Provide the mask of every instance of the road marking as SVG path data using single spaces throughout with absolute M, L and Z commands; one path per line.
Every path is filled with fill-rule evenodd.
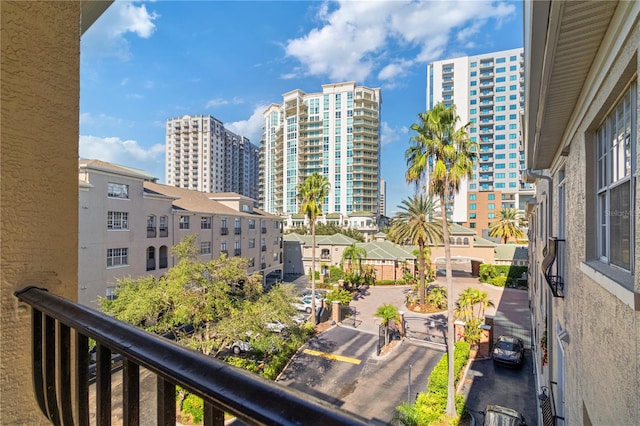
M 324 358 L 336 360 L 351 363 L 357 365 L 361 363 L 361 360 L 354 358 L 347 357 L 339 355 L 327 353 L 309 349 L 303 349 L 303 353 L 315 356 L 324 357 Z

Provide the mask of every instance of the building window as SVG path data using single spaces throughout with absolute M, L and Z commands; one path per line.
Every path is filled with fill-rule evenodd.
M 470 224 L 469 222 L 469 226 L 471 229 L 475 229 L 476 228 L 476 224 L 475 222 L 471 222 Z
M 159 229 L 160 237 L 167 237 L 168 235 L 168 216 L 160 216 L 159 221 Z
M 469 200 L 471 201 L 475 201 L 476 199 L 476 194 L 470 194 L 469 196 Z
M 212 229 L 212 218 L 210 217 L 201 217 L 201 229 Z
M 636 166 L 635 162 L 637 105 L 635 95 L 637 86 L 633 83 L 597 131 L 597 169 L 596 173 L 597 219 L 598 226 L 597 241 L 597 255 L 601 261 L 632 272 L 634 236 L 634 222 L 635 210 L 633 206 L 635 188 L 633 176 L 635 176 Z
M 249 248 L 255 248 L 255 240 L 256 239 L 253 238 L 249 239 Z
M 107 300 L 116 300 L 117 298 L 116 287 L 114 286 L 108 286 L 106 289 L 106 296 Z
M 128 212 L 117 212 L 109 211 L 108 213 L 107 228 L 110 230 L 129 230 L 128 221 Z
M 107 267 L 128 266 L 128 248 L 114 248 L 112 249 L 107 249 Z
M 207 254 L 211 254 L 212 250 L 212 246 L 211 242 L 201 242 L 200 245 L 200 254 L 203 255 Z
M 248 222 L 248 229 L 255 229 L 255 219 L 249 219 Z
M 180 216 L 179 223 L 179 229 L 187 230 L 189 229 L 189 225 L 190 217 L 188 216 Z
M 146 271 L 154 270 L 156 269 L 155 252 L 155 247 L 151 246 L 150 245 L 147 249 L 146 257 L 147 261 Z
M 129 194 L 129 186 L 125 184 L 114 183 L 108 182 L 108 190 L 107 195 L 109 198 L 113 198 L 128 199 L 129 197 L 128 192 Z

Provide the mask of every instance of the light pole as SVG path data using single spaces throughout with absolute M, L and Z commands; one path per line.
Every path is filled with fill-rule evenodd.
M 409 364 L 408 377 L 408 396 L 407 401 L 410 405 L 411 401 L 411 378 L 412 364 Z

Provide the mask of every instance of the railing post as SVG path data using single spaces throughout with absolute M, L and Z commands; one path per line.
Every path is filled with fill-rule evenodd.
M 176 403 L 175 390 L 176 388 L 174 384 L 169 382 L 158 376 L 157 379 L 157 425 L 162 426 L 174 426 L 176 422 Z

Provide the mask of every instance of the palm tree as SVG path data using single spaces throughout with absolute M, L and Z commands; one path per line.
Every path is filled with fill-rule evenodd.
M 446 306 L 447 302 L 447 291 L 444 287 L 440 286 L 435 286 L 430 290 L 426 300 L 431 304 L 439 308 Z
M 389 345 L 389 322 L 396 319 L 398 316 L 399 312 L 396 306 L 387 303 L 379 307 L 374 315 L 376 317 L 381 319 L 381 324 L 385 329 L 385 345 Z
M 506 244 L 510 238 L 524 238 L 525 234 L 522 228 L 522 216 L 520 212 L 514 208 L 504 208 L 500 210 L 498 220 L 490 224 L 490 230 L 489 235 L 492 237 L 500 237 L 503 239 L 503 243 Z
M 466 289 L 461 293 L 457 302 L 456 303 L 456 317 L 464 321 L 482 320 L 487 307 L 493 307 L 494 305 L 492 301 L 488 298 L 488 292 L 471 287 Z
M 456 129 L 459 119 L 454 106 L 447 107 L 440 101 L 429 111 L 418 114 L 419 123 L 412 124 L 411 129 L 418 134 L 412 137 L 410 146 L 405 155 L 407 162 L 406 180 L 419 188 L 423 178 L 428 184 L 429 194 L 439 197 L 442 216 L 442 227 L 446 266 L 446 277 L 448 294 L 452 295 L 451 253 L 447 217 L 447 206 L 453 199 L 464 179 L 472 176 L 473 165 L 477 155 L 477 144 L 469 140 L 466 130 L 467 125 Z M 454 302 L 448 298 L 448 337 L 447 341 L 448 359 L 448 393 L 446 413 L 455 417 L 454 344 Z
M 391 238 L 395 243 L 418 245 L 419 249 L 418 253 L 419 263 L 419 300 L 421 305 L 424 305 L 426 296 L 425 275 L 425 248 L 430 244 L 437 244 L 443 237 L 442 230 L 437 221 L 437 208 L 434 199 L 421 194 L 414 196 L 402 201 L 395 216 L 391 232 Z
M 329 192 L 330 186 L 327 178 L 315 172 L 304 180 L 299 186 L 297 195 L 300 205 L 300 212 L 306 215 L 311 225 L 312 237 L 312 300 L 315 300 L 315 250 L 316 246 L 315 227 L 317 218 L 322 215 L 322 203 Z M 311 303 L 312 324 L 316 326 L 316 308 L 315 303 Z
M 366 258 L 367 253 L 365 249 L 361 247 L 357 247 L 355 243 L 345 249 L 342 256 L 342 266 L 344 266 L 344 262 L 348 262 L 351 271 L 353 268 L 355 264 L 359 274 L 362 270 L 362 259 Z

